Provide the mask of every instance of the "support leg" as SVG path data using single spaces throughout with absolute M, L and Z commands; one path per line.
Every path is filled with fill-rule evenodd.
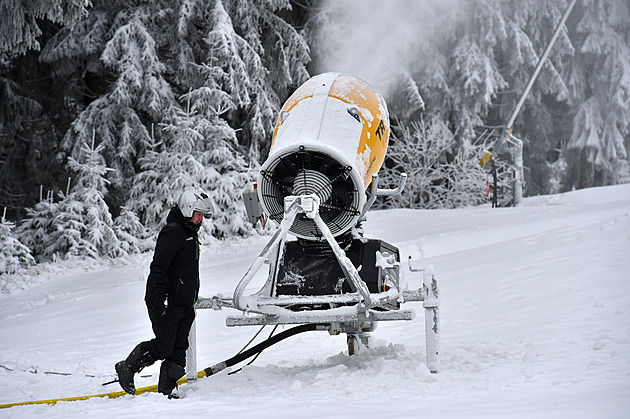
M 434 276 L 435 271 L 432 266 L 426 268 L 424 272 L 423 279 L 424 284 L 423 287 L 424 300 L 423 305 L 425 309 L 425 327 L 427 359 L 427 367 L 433 373 L 437 373 L 439 366 L 439 302 L 437 282 Z
M 186 377 L 188 381 L 195 380 L 197 379 L 197 373 L 196 350 L 196 316 L 189 333 L 188 341 L 189 345 L 186 352 Z

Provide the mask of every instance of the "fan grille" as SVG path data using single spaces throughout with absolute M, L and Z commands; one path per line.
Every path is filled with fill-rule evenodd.
M 327 154 L 317 151 L 309 151 L 301 147 L 296 151 L 289 152 L 275 159 L 265 170 L 261 171 L 260 193 L 265 207 L 269 213 L 269 217 L 279 223 L 283 220 L 284 212 L 284 197 L 293 195 L 316 194 L 321 200 L 319 211 L 322 219 L 334 235 L 344 232 L 353 224 L 360 213 L 360 192 L 354 184 L 351 175 L 352 167 L 343 165 Z M 298 214 L 290 230 L 296 236 L 306 238 L 321 238 L 321 233 L 313 221 L 302 214 Z

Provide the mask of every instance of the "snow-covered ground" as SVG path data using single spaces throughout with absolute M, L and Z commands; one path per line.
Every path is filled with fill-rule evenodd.
M 370 213 L 365 228 L 367 236 L 384 239 L 400 247 L 404 259 L 409 255 L 436 267 L 441 299 L 441 371 L 433 376 L 426 368 L 422 303 L 406 303 L 418 313 L 414 321 L 382 322 L 374 333 L 371 347 L 354 356 L 348 356 L 344 336 L 330 336 L 325 332 L 311 332 L 292 337 L 266 350 L 252 365 L 231 376 L 225 372 L 179 387 L 185 398 L 171 401 L 158 394 L 17 407 L 0 410 L 0 417 L 176 417 L 319 418 L 323 417 L 534 418 L 630 418 L 630 184 L 526 199 L 522 208 L 491 209 L 487 207 L 438 211 L 390 210 Z M 94 394 L 120 390 L 116 383 L 102 388 L 101 383 L 113 378 L 113 363 L 125 357 L 137 342 L 151 337 L 143 296 L 150 253 L 129 260 L 112 262 L 59 262 L 33 280 L 26 280 L 0 295 L 0 404 Z M 268 238 L 257 237 L 208 245 L 203 249 L 202 296 L 229 295 Z M 198 312 L 197 335 L 199 370 L 231 357 L 254 335 L 258 327 L 226 328 L 224 318 L 237 312 L 230 310 Z M 136 381 L 138 387 L 156 383 L 159 365 L 145 369 Z M 419 286 L 421 278 L 407 274 L 411 288 Z

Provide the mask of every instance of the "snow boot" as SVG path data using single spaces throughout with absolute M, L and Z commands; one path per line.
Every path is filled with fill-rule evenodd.
M 119 383 L 124 391 L 130 394 L 135 394 L 136 388 L 135 390 L 134 376 L 135 372 L 131 370 L 126 361 L 126 359 L 115 364 L 115 368 L 118 378 Z
M 172 361 L 164 360 L 161 365 L 158 383 L 158 392 L 159 392 L 169 397 L 169 399 L 174 398 L 179 398 L 179 396 L 172 391 L 177 387 L 177 381 L 185 374 L 185 368 Z
M 115 368 L 119 379 L 119 383 L 125 392 L 133 395 L 136 391 L 134 380 L 134 375 L 139 372 L 145 367 L 153 364 L 156 360 L 156 358 L 147 347 L 147 345 L 143 342 L 136 346 L 125 360 L 116 363 Z

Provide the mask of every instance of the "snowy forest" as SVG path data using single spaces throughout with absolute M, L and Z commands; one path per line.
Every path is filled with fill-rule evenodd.
M 218 213 L 203 224 L 207 236 L 219 239 L 252 234 L 240 196 L 266 158 L 279 109 L 292 92 L 311 76 L 328 71 L 348 72 L 367 81 L 383 94 L 389 107 L 392 132 L 386 162 L 380 173 L 381 184 L 394 186 L 401 171 L 410 175 L 403 195 L 379 202 L 380 208 L 453 208 L 488 203 L 488 173 L 478 160 L 494 146 L 570 1 L 564 0 L 397 0 L 393 1 L 239 0 L 37 0 L 1 0 L 0 15 L 0 274 L 13 274 L 25 266 L 65 257 L 116 257 L 148 250 L 168 211 L 183 189 L 193 187 L 207 191 Z M 514 123 L 513 134 L 524 143 L 524 196 L 532 196 L 630 182 L 630 6 L 626 0 L 577 0 Z M 497 156 L 500 204 L 509 205 L 513 165 L 509 157 Z

